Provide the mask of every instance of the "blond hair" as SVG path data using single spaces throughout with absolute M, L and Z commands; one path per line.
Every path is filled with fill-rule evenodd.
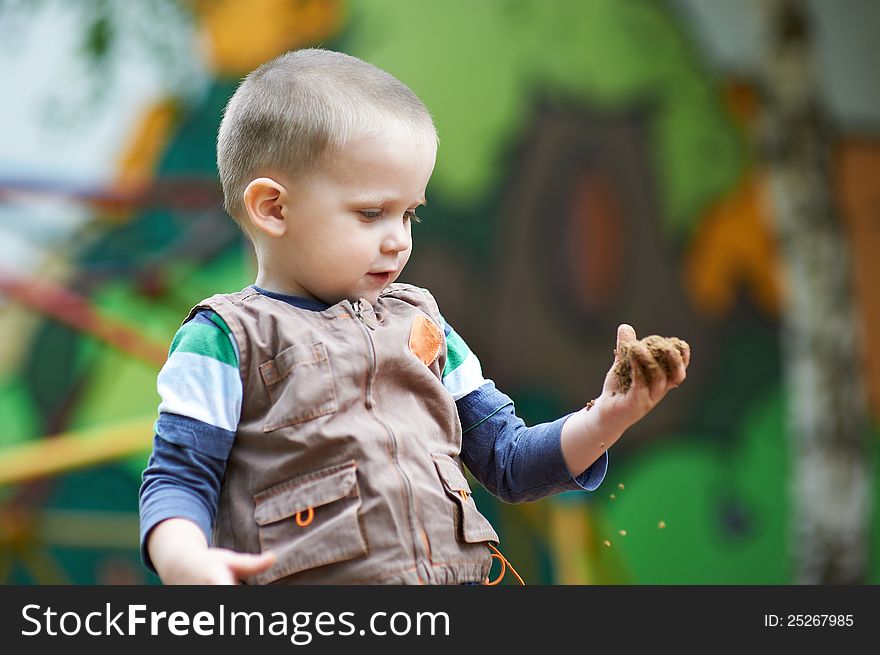
M 302 49 L 288 52 L 260 66 L 245 77 L 226 105 L 217 138 L 217 164 L 224 197 L 224 208 L 249 235 L 248 222 L 242 194 L 252 179 L 277 170 L 291 177 L 314 170 L 328 155 L 342 147 L 354 136 L 378 129 L 394 119 L 437 143 L 437 134 L 430 113 L 413 91 L 386 71 L 350 55 L 321 49 Z

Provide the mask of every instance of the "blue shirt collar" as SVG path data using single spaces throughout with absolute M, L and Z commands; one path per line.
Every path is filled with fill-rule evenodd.
M 329 308 L 329 305 L 319 300 L 274 292 L 263 289 L 255 285 L 250 286 L 261 294 L 271 298 L 285 302 L 301 309 L 320 312 Z

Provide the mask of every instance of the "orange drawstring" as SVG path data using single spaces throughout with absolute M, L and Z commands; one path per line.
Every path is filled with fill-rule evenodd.
M 301 527 L 305 527 L 309 525 L 312 521 L 314 517 L 314 509 L 311 507 L 309 507 L 306 513 L 306 518 L 302 520 L 301 516 L 302 512 L 297 512 L 295 516 L 296 523 Z
M 526 586 L 523 580 L 512 565 L 497 548 L 490 543 L 486 544 L 494 551 L 490 556 L 491 558 L 500 560 L 501 566 L 501 571 L 495 580 L 490 582 L 488 576 L 487 577 L 483 584 L 489 586 L 494 586 L 500 583 L 504 576 L 508 567 L 511 568 L 510 569 L 521 585 Z
M 498 585 L 504 575 L 506 571 L 506 560 L 501 556 L 493 553 L 489 556 L 492 558 L 497 559 L 501 562 L 501 570 L 498 576 L 495 580 L 490 582 L 487 577 L 484 583 L 485 585 L 492 586 Z

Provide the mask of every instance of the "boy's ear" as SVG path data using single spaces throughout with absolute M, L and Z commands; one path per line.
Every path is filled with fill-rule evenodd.
M 266 177 L 262 177 L 252 180 L 247 186 L 243 195 L 244 206 L 254 227 L 270 236 L 278 237 L 284 234 L 287 227 L 285 217 L 288 201 L 286 188 L 274 179 Z

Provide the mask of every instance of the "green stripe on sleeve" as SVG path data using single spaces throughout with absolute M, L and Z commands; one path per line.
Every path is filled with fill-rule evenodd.
M 212 311 L 207 313 L 207 317 L 225 333 L 227 337 L 231 337 L 231 331 L 223 319 L 216 313 L 216 312 Z
M 175 352 L 187 352 L 208 357 L 237 368 L 238 364 L 237 358 L 232 345 L 226 332 L 207 324 L 190 321 L 183 325 L 176 334 L 172 342 L 169 355 Z M 224 322 L 222 327 L 226 327 Z
M 447 348 L 447 358 L 445 367 L 442 376 L 445 377 L 451 373 L 462 364 L 470 353 L 470 350 L 462 338 L 452 329 L 446 338 Z

